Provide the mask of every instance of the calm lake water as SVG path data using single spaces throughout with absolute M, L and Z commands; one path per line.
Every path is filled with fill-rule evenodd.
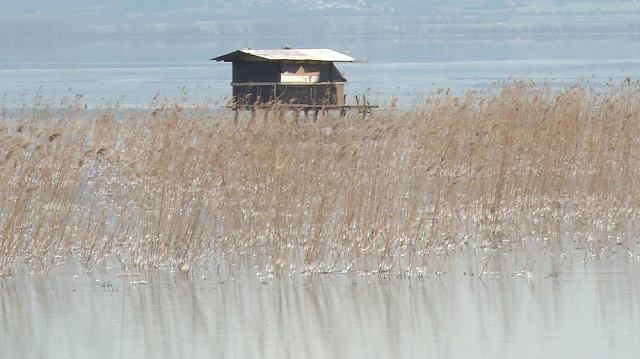
M 342 274 L 264 278 L 253 273 L 219 276 L 207 270 L 196 270 L 192 276 L 168 272 L 146 272 L 134 277 L 120 276 L 118 271 L 104 267 L 89 271 L 73 260 L 44 274 L 29 275 L 22 273 L 0 278 L 0 358 L 11 358 L 457 358 L 640 358 L 640 260 L 635 254 L 622 251 L 614 257 L 586 261 L 565 259 L 557 276 L 546 273 L 523 275 L 489 273 L 481 278 L 465 269 L 470 261 L 486 261 L 482 254 L 462 254 L 448 261 L 444 274 L 411 279 L 373 275 Z M 230 92 L 230 65 L 205 61 L 171 63 L 7 64 L 0 68 L 0 95 L 5 109 L 16 109 L 33 104 L 36 96 L 53 105 L 62 97 L 82 96 L 81 101 L 94 108 L 117 102 L 122 107 L 148 107 L 155 96 L 184 103 L 223 102 Z M 442 88 L 451 88 L 454 93 L 483 89 L 516 79 L 550 83 L 555 87 L 575 84 L 598 85 L 640 78 L 640 61 L 636 59 L 595 57 L 588 59 L 490 60 L 431 62 L 377 62 L 338 65 L 348 80 L 348 96 L 366 93 L 369 99 L 384 106 L 396 96 L 404 108 Z
M 172 102 L 177 100 L 186 105 L 220 101 L 225 102 L 231 91 L 231 64 L 206 61 L 195 63 L 58 64 L 10 64 L 0 69 L 0 95 L 5 108 L 20 108 L 24 103 L 32 104 L 36 95 L 54 105 L 63 97 L 73 98 L 77 95 L 82 95 L 82 101 L 93 107 L 105 105 L 109 101 L 124 107 L 148 107 L 156 95 Z M 628 77 L 634 79 L 640 78 L 640 62 L 636 59 L 592 59 L 588 60 L 520 60 L 390 63 L 367 63 L 337 64 L 348 80 L 346 91 L 350 102 L 354 102 L 355 95 L 366 94 L 369 100 L 383 106 L 389 104 L 394 97 L 398 99 L 400 106 L 408 108 L 425 96 L 429 96 L 439 89 L 449 89 L 458 95 L 468 90 L 480 90 L 515 80 L 534 81 L 538 83 L 547 82 L 554 86 L 568 86 L 578 83 L 597 86 L 608 82 L 618 84 Z
M 464 273 L 464 258 L 450 262 L 444 269 L 457 274 L 431 275 L 422 279 L 340 274 L 265 278 L 249 275 L 219 277 L 206 271 L 198 272 L 191 278 L 183 274 L 164 272 L 147 272 L 135 277 L 121 277 L 112 271 L 103 269 L 88 273 L 75 262 L 55 268 L 47 274 L 0 278 L 1 326 L 0 344 L 3 358 L 401 358 L 634 358 L 640 357 L 640 260 L 622 255 L 618 259 L 571 263 L 557 276 L 486 275 L 481 278 Z

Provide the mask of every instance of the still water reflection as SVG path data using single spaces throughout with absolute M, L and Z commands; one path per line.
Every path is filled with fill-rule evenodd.
M 2 357 L 11 358 L 279 358 L 556 358 L 638 358 L 640 353 L 640 280 L 637 259 L 615 259 L 607 262 L 594 261 L 573 266 L 556 277 L 485 276 L 481 278 L 450 268 L 454 274 L 434 275 L 422 279 L 338 274 L 264 279 L 253 276 L 219 278 L 204 272 L 190 278 L 182 274 L 165 272 L 148 272 L 135 277 L 121 277 L 110 271 L 88 273 L 70 265 L 39 275 L 22 275 L 0 278 L 1 314 L 0 324 Z

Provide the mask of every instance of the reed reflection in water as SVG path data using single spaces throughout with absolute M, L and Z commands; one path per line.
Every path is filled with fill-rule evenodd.
M 0 277 L 2 352 L 6 358 L 156 358 L 163 357 L 212 358 L 443 358 L 470 357 L 477 358 L 518 357 L 522 358 L 633 357 L 640 355 L 640 282 L 636 260 L 612 263 L 594 261 L 557 277 L 478 276 L 451 274 L 414 279 L 376 276 L 340 275 L 295 276 L 280 278 L 262 278 L 247 276 L 236 278 L 188 278 L 182 274 L 163 272 L 147 272 L 138 277 L 119 277 L 109 272 L 73 275 L 75 269 L 68 268 L 54 271 L 47 275 Z

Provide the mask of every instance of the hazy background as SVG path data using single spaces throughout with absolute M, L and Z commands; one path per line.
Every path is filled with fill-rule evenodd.
M 116 0 L 108 2 L 93 0 L 22 1 L 18 0 L 3 0 L 0 16 L 0 67 L 24 63 L 60 63 L 163 62 L 206 61 L 210 58 L 246 46 L 253 48 L 277 48 L 284 45 L 300 48 L 326 47 L 349 53 L 355 57 L 375 62 L 434 62 L 488 60 L 611 58 L 618 59 L 640 58 L 640 47 L 637 40 L 640 36 L 640 4 L 635 1 L 581 1 L 559 0 L 538 1 L 424 0 L 279 0 L 189 0 L 178 2 L 164 0 L 148 1 Z

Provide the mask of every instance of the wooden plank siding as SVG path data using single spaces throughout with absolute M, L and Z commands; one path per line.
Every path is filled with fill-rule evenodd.
M 273 103 L 321 106 L 323 105 L 344 106 L 344 83 L 338 83 L 298 84 L 290 84 L 284 85 L 278 82 L 272 82 L 270 83 L 245 83 L 233 84 L 233 92 L 234 102 L 241 106 L 261 104 Z

